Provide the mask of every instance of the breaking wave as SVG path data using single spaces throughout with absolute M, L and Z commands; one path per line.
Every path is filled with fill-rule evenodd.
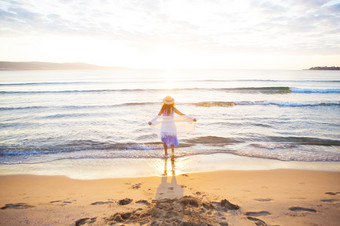
M 260 105 L 265 106 L 270 105 L 284 107 L 307 107 L 330 106 L 340 106 L 340 102 L 333 102 L 303 103 L 279 102 L 267 101 L 202 101 L 204 102 L 190 103 L 181 103 L 184 105 L 191 105 L 199 107 L 232 107 L 246 105 Z M 38 106 L 16 107 L 0 107 L 1 112 L 2 111 L 28 110 L 40 110 L 47 109 L 51 110 L 52 109 L 56 110 L 71 109 L 98 109 L 113 108 L 129 106 L 159 105 L 159 102 L 131 102 L 127 103 L 108 105 L 74 105 L 52 106 Z
M 305 107 L 324 106 L 340 106 L 340 103 L 337 102 L 333 103 L 297 103 L 281 102 L 261 101 L 246 101 L 234 102 L 214 101 L 205 101 L 207 102 L 192 103 L 196 106 L 201 107 L 233 107 L 239 105 L 262 105 L 266 106 L 267 105 L 271 105 L 283 107 Z
M 0 91 L 0 94 L 44 94 L 71 93 L 69 94 L 76 93 L 99 93 L 122 92 L 153 92 L 176 91 L 222 91 L 226 92 L 255 93 L 279 94 L 294 93 L 340 93 L 340 89 L 306 89 L 286 87 L 242 87 L 238 88 L 184 88 L 162 89 L 92 89 L 70 90 L 49 90 L 17 91 Z

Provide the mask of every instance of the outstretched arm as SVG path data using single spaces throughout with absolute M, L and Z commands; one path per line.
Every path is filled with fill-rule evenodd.
M 163 106 L 158 114 L 158 116 L 161 116 L 163 112 Z M 152 121 L 149 121 L 148 124 L 151 125 L 152 125 Z
M 158 114 L 158 116 L 161 116 L 164 110 L 163 111 L 163 106 Z
M 186 115 L 184 114 L 174 107 L 175 114 L 176 113 L 179 115 Z M 193 118 L 193 121 L 196 122 L 197 121 L 196 118 Z
M 174 107 L 174 110 L 176 114 L 181 115 L 185 115 L 183 113 L 178 110 L 178 109 Z

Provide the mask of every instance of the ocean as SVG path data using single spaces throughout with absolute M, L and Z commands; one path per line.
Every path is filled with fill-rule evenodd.
M 196 132 L 179 137 L 180 145 L 174 150 L 178 161 L 195 156 L 204 158 L 224 155 L 233 158 L 243 157 L 259 159 L 269 159 L 281 162 L 325 162 L 340 163 L 340 71 L 284 70 L 169 70 L 111 69 L 109 70 L 51 70 L 29 71 L 0 71 L 0 172 L 4 174 L 27 166 L 34 167 L 42 164 L 47 167 L 59 162 L 72 161 L 72 165 L 83 160 L 92 160 L 93 166 L 99 168 L 102 162 L 110 160 L 159 160 L 164 158 L 164 151 L 159 138 L 153 133 L 148 123 L 159 111 L 164 97 L 169 95 L 175 98 L 177 108 L 182 112 L 197 119 Z

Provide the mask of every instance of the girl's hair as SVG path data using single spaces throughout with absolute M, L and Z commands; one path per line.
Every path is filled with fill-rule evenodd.
M 166 110 L 167 115 L 169 115 L 171 111 L 171 109 L 173 109 L 175 104 L 167 105 L 169 104 L 163 104 L 162 109 L 163 114 Z

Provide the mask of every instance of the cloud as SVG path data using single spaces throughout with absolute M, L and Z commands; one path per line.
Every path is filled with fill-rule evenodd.
M 340 2 L 332 0 L 290 0 L 286 1 L 254 0 L 233 0 L 229 1 L 209 0 L 147 0 L 143 1 L 131 0 L 86 0 L 62 0 L 40 1 L 36 0 L 24 1 L 5 1 L 0 2 L 0 36 L 4 37 L 9 36 L 26 37 L 24 36 L 89 37 L 106 42 L 126 43 L 126 45 L 142 53 L 152 51 L 163 46 L 185 50 L 194 53 L 218 54 L 225 53 L 256 53 L 313 54 L 338 54 L 340 49 L 340 39 L 339 35 L 340 27 Z

